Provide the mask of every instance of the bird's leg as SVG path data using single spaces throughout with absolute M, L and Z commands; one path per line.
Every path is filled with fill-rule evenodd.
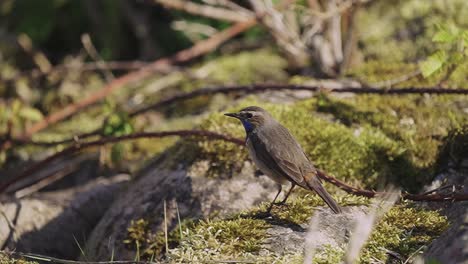
M 270 205 L 267 211 L 267 213 L 269 213 L 275 204 L 275 202 L 282 190 L 282 185 L 280 184 L 278 184 L 278 192 L 273 200 Z
M 296 185 L 293 183 L 292 183 L 291 187 L 287 193 L 284 199 L 280 202 L 278 204 L 282 205 L 285 204 L 289 196 Z

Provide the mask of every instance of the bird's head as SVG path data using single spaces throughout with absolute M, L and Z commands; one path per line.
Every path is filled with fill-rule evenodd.
M 226 113 L 225 115 L 239 119 L 242 123 L 245 129 L 247 134 L 253 131 L 254 129 L 263 125 L 271 119 L 271 118 L 268 112 L 261 108 L 256 106 L 250 106 L 243 109 L 237 113 Z

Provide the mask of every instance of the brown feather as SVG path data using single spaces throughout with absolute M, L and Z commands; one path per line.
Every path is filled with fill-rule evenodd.
M 310 189 L 316 192 L 333 211 L 334 213 L 338 214 L 342 213 L 341 207 L 340 207 L 332 197 L 325 189 L 321 183 L 321 182 L 316 173 L 310 173 L 305 175 L 304 174 L 304 178 L 306 183 Z

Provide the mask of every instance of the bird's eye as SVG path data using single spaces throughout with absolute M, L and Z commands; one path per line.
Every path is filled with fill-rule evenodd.
M 246 118 L 252 118 L 253 115 L 251 113 L 247 113 L 245 114 Z

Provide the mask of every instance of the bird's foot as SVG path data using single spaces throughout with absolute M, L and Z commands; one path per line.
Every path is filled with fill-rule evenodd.
M 272 217 L 271 210 L 269 210 L 262 212 L 258 212 L 253 215 L 253 218 L 258 219 L 264 219 Z

